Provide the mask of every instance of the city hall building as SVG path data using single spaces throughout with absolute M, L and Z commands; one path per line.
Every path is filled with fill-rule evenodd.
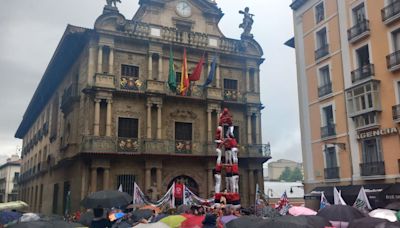
M 233 116 L 233 123 L 239 146 L 240 189 L 242 204 L 246 206 L 254 202 L 256 183 L 263 189 L 263 165 L 270 157 L 268 145 L 262 145 L 260 87 L 260 66 L 263 62 L 263 51 L 250 33 L 252 21 L 246 28 L 240 39 L 232 39 L 224 36 L 217 25 L 223 14 L 214 1 L 205 0 L 140 0 L 139 8 L 132 19 L 126 19 L 109 1 L 91 29 L 68 25 L 28 106 L 15 136 L 23 140 L 20 186 L 20 197 L 36 212 L 61 214 L 65 210 L 68 191 L 71 195 L 72 211 L 79 209 L 81 200 L 91 192 L 107 189 L 116 189 L 120 186 L 127 192 L 132 193 L 134 181 L 154 200 L 164 193 L 175 180 L 182 181 L 201 197 L 208 198 L 213 194 L 214 183 L 212 170 L 216 162 L 214 136 L 219 114 L 223 108 L 228 108 Z M 176 80 L 179 88 L 184 49 L 187 53 L 187 67 L 190 74 L 204 54 L 205 59 L 200 80 L 190 83 L 190 89 L 185 95 L 172 91 L 168 85 L 171 66 L 176 70 Z M 214 71 L 211 84 L 203 87 L 210 71 Z M 248 11 L 242 12 L 247 19 L 252 18 Z

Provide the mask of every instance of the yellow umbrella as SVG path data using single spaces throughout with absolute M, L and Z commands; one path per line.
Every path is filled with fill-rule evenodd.
M 186 217 L 185 217 L 181 215 L 171 215 L 161 219 L 160 222 L 162 222 L 168 225 L 169 227 L 174 228 L 178 228 L 180 227 L 182 222 L 186 220 Z
M 15 209 L 20 210 L 28 207 L 28 204 L 22 201 L 12 201 L 14 202 L 0 203 L 0 210 L 10 210 Z

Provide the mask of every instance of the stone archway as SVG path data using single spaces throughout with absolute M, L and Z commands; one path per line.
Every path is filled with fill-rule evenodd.
M 191 190 L 194 194 L 199 195 L 199 186 L 197 182 L 192 177 L 185 175 L 180 175 L 175 177 L 170 181 L 168 185 L 168 189 L 171 187 L 174 182 L 178 182 L 178 181 L 182 183 Z

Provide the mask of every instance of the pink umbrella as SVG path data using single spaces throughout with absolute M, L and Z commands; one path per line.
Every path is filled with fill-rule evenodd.
M 289 214 L 294 215 L 292 216 L 307 215 L 316 215 L 317 213 L 317 212 L 311 209 L 305 207 L 297 206 L 292 206 L 289 210 Z

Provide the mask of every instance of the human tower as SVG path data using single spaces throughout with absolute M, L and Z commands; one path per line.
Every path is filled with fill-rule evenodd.
M 215 186 L 215 196 L 214 194 L 215 203 L 223 204 L 240 205 L 239 184 L 238 152 L 237 144 L 237 140 L 235 139 L 233 121 L 228 109 L 225 107 L 223 111 L 219 117 L 218 126 L 216 130 L 215 140 L 217 157 L 216 166 L 214 170 Z M 225 188 L 221 193 L 221 183 L 223 174 L 225 174 Z M 222 163 L 222 152 L 224 149 L 224 163 Z M 226 132 L 223 131 L 226 126 Z

